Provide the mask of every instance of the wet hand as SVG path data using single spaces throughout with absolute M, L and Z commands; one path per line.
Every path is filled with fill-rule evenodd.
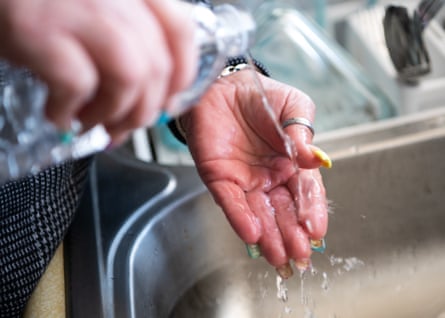
M 311 145 L 313 136 L 310 130 L 302 125 L 290 125 L 284 129 L 295 145 L 297 169 L 288 156 L 282 140 L 263 108 L 262 102 L 248 69 L 220 79 L 213 85 L 195 108 L 181 118 L 182 125 L 186 132 L 188 144 L 201 177 L 209 189 L 218 205 L 220 205 L 237 234 L 248 244 L 259 244 L 263 255 L 274 267 L 280 267 L 293 260 L 301 264 L 308 264 L 311 253 L 310 239 L 319 239 L 325 236 L 327 229 L 327 203 L 324 186 L 318 169 L 323 162 L 315 153 L 317 149 Z M 260 75 L 267 97 L 280 123 L 292 117 L 303 117 L 313 122 L 315 107 L 311 100 L 301 91 Z

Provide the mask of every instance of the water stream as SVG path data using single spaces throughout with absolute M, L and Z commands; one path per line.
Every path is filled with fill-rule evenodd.
M 296 158 L 297 154 L 295 144 L 289 136 L 285 132 L 281 125 L 281 124 L 267 98 L 264 88 L 261 82 L 257 73 L 255 65 L 252 58 L 250 54 L 246 54 L 246 58 L 250 67 L 253 81 L 261 97 L 262 104 L 263 108 L 274 125 L 278 134 L 282 140 L 287 154 L 291 161 L 296 164 Z
M 293 163 L 296 169 L 298 169 L 296 161 L 297 153 L 295 144 L 288 134 L 286 134 L 272 106 L 269 102 L 262 84 L 256 71 L 255 65 L 251 56 L 247 54 L 246 58 L 250 66 L 253 81 L 261 98 L 263 108 L 274 125 L 276 130 L 282 141 L 287 154 L 289 158 Z M 286 285 L 286 281 L 277 274 L 276 280 L 277 294 L 277 298 L 285 304 L 283 311 L 283 315 L 290 315 L 293 311 L 291 307 L 286 304 L 288 300 L 288 289 Z M 312 317 L 312 312 L 307 305 L 308 303 L 308 297 L 305 293 L 304 289 L 305 271 L 300 271 L 301 304 L 305 307 L 306 317 Z M 298 188 L 301 189 L 300 185 Z

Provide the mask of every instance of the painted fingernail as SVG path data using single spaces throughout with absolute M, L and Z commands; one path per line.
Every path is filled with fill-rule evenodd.
M 77 120 L 72 120 L 70 124 L 68 125 L 69 127 L 58 132 L 59 137 L 59 141 L 63 144 L 71 144 L 77 135 L 81 132 L 82 128 L 82 124 Z
M 246 247 L 249 257 L 253 259 L 257 259 L 257 258 L 261 257 L 261 250 L 258 244 L 246 244 Z
M 286 279 L 291 278 L 289 277 L 293 276 L 293 270 L 290 264 L 288 263 L 285 264 L 280 266 L 276 268 L 277 273 L 278 273 L 281 278 Z
M 317 147 L 313 146 L 310 148 L 312 149 L 312 153 L 314 154 L 316 158 L 320 160 L 322 166 L 329 169 L 330 168 L 332 167 L 332 161 L 328 155 L 324 151 Z
M 310 241 L 311 249 L 316 252 L 323 253 L 326 249 L 326 243 L 324 238 L 317 240 L 310 239 Z
M 295 266 L 300 272 L 304 272 L 305 271 L 310 267 L 311 263 L 310 259 L 303 259 L 295 261 Z
M 59 132 L 59 141 L 63 144 L 67 145 L 72 143 L 74 139 L 75 135 L 73 131 L 67 130 L 69 131 L 63 131 Z
M 158 118 L 156 124 L 159 125 L 164 125 L 166 124 L 172 119 L 170 115 L 165 112 L 162 112 Z

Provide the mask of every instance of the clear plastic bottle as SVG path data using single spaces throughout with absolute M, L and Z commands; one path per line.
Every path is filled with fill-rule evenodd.
M 98 126 L 83 134 L 79 135 L 81 125 L 73 121 L 72 128 L 69 132 L 61 132 L 44 117 L 44 108 L 48 91 L 46 85 L 34 76 L 27 69 L 14 67 L 0 59 L 0 182 L 20 177 L 28 173 L 35 173 L 48 166 L 59 163 L 70 158 L 79 158 L 85 155 L 104 149 L 109 143 L 109 138 L 103 127 Z
M 80 123 L 72 122 L 72 129 L 68 132 L 61 132 L 43 116 L 48 90 L 47 86 L 26 69 L 14 67 L 6 61 L 0 59 L 0 183 L 23 176 L 30 173 L 35 173 L 51 165 L 57 164 L 69 159 L 76 159 L 105 149 L 110 142 L 110 138 L 102 126 L 97 126 L 86 132 L 82 132 Z M 204 5 L 189 4 L 184 2 L 184 7 L 197 24 L 196 43 L 200 49 L 199 67 L 195 81 L 190 88 L 176 95 L 167 103 L 167 113 L 169 117 L 176 116 L 184 112 L 193 105 L 217 77 L 228 57 L 245 54 L 251 44 L 255 26 L 254 22 L 249 14 L 231 5 L 226 4 L 217 6 L 212 10 Z
M 198 26 L 195 40 L 200 50 L 200 57 L 198 65 L 198 72 L 195 81 L 190 88 L 174 97 L 167 107 L 168 115 L 175 116 L 182 113 L 186 110 L 198 100 L 212 82 L 216 79 L 224 65 L 228 57 L 244 55 L 253 43 L 253 37 L 255 29 L 255 23 L 251 15 L 235 6 L 227 4 L 218 5 L 211 10 L 207 6 L 201 5 L 194 5 L 183 2 L 184 10 L 188 10 L 192 18 L 196 21 Z

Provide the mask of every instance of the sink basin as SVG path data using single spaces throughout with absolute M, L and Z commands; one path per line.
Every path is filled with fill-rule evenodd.
M 313 254 L 313 270 L 300 277 L 298 273 L 287 282 L 288 302 L 277 299 L 276 273 L 263 259 L 249 260 L 243 244 L 233 232 L 224 216 L 200 182 L 193 167 L 165 167 L 139 162 L 123 151 L 99 156 L 91 172 L 88 189 L 66 241 L 69 317 L 119 317 L 189 317 L 200 318 L 250 317 L 385 318 L 438 318 L 445 313 L 445 282 L 442 277 L 445 266 L 445 161 L 443 157 L 445 146 L 445 109 L 425 114 L 320 136 L 316 142 L 333 154 L 334 169 L 322 171 L 332 208 L 325 254 Z

